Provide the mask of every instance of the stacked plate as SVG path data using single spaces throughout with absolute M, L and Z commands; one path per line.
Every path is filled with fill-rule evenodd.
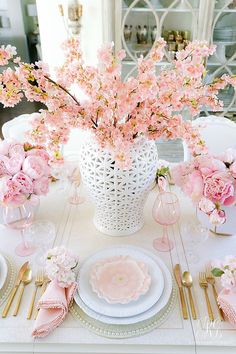
M 6 281 L 7 277 L 8 270 L 7 263 L 3 255 L 1 253 L 0 256 L 0 290 L 2 289 Z
M 221 28 L 216 28 L 215 27 L 213 36 L 215 41 L 219 41 L 230 42 L 236 41 L 236 26 L 226 26 Z
M 75 296 L 75 301 L 78 305 L 86 314 L 95 319 L 104 323 L 121 325 L 138 323 L 148 319 L 159 313 L 167 304 L 170 298 L 172 291 L 172 278 L 168 269 L 162 260 L 150 252 L 137 247 L 127 246 L 120 246 L 102 250 L 96 253 L 91 256 L 81 264 L 80 271 L 78 277 L 78 290 Z M 94 283 L 91 279 L 94 274 L 94 270 L 99 273 L 102 279 L 104 268 L 101 264 L 106 264 L 112 260 L 118 260 L 121 258 L 127 258 L 132 269 L 132 261 L 142 266 L 146 275 L 144 277 L 145 285 L 140 292 L 139 296 L 134 297 L 129 301 L 125 297 L 124 301 L 111 301 L 100 293 L 95 288 Z M 117 297 L 120 291 L 119 286 L 119 281 L 121 281 L 121 286 L 125 289 L 129 287 L 131 283 L 124 283 L 125 279 L 122 275 L 126 272 L 121 273 L 117 270 L 117 277 L 112 268 L 112 262 L 111 267 L 107 266 L 108 272 L 104 275 L 103 282 L 107 275 L 108 283 L 102 288 L 107 289 L 114 295 L 114 287 L 117 286 Z M 135 282 L 135 275 L 131 273 L 130 281 Z M 113 276 L 112 281 L 108 276 Z M 115 280 L 114 284 L 110 284 Z

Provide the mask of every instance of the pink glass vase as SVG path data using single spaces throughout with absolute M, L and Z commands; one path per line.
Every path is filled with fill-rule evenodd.
M 22 242 L 16 247 L 15 252 L 18 256 L 24 257 L 33 254 L 36 248 L 28 246 L 24 236 L 24 230 L 33 223 L 34 216 L 38 209 L 39 205 L 39 198 L 33 194 L 30 199 L 23 204 L 15 206 L 4 206 L 2 209 L 2 213 L 3 223 L 6 227 L 21 231 Z

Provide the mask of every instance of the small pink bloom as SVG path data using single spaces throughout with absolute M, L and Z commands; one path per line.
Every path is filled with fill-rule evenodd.
M 41 157 L 37 156 L 29 156 L 24 160 L 23 167 L 23 172 L 31 178 L 34 179 L 38 179 L 48 172 L 48 167 L 46 163 Z
M 49 178 L 45 176 L 42 177 L 38 179 L 33 182 L 33 190 L 36 195 L 46 195 L 48 193 L 49 189 Z
M 0 155 L 4 155 L 7 156 L 8 154 L 10 143 L 8 141 L 4 140 L 3 140 L 1 141 L 0 142 Z
M 212 212 L 215 208 L 215 204 L 211 201 L 208 199 L 204 197 L 203 196 L 199 202 L 198 206 L 200 210 L 207 214 Z
M 210 215 L 209 219 L 210 223 L 217 226 L 217 225 L 221 225 L 221 224 L 225 223 L 226 220 L 225 213 L 224 211 L 215 209 Z

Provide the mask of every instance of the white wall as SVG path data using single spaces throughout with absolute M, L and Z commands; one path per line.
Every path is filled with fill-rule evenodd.
M 67 36 L 62 17 L 60 15 L 58 8 L 58 4 L 61 3 L 66 4 L 67 0 L 37 0 L 40 34 L 41 38 L 42 52 L 43 60 L 49 64 L 51 69 L 52 68 L 59 65 L 63 62 L 63 53 L 60 47 L 61 43 L 65 40 Z M 84 51 L 86 63 L 91 64 L 96 64 L 96 55 L 97 49 L 103 44 L 104 30 L 104 3 L 108 0 L 81 0 L 80 2 L 83 6 L 82 29 L 80 34 L 83 51 Z

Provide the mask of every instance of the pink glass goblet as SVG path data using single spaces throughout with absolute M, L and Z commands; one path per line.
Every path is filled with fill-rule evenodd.
M 176 195 L 170 192 L 161 192 L 157 197 L 154 204 L 152 212 L 154 220 L 158 223 L 163 226 L 163 233 L 162 237 L 156 238 L 153 242 L 153 246 L 156 250 L 164 252 L 168 252 L 174 248 L 173 242 L 169 239 L 167 230 L 168 226 L 175 224 L 178 220 L 180 216 L 180 208 L 178 199 Z
M 70 203 L 75 205 L 84 203 L 85 199 L 84 197 L 80 195 L 79 190 L 81 186 L 81 176 L 79 166 L 79 159 L 77 155 L 69 155 L 65 157 L 65 164 L 64 166 L 66 175 L 68 180 L 72 186 L 73 188 L 72 194 L 68 199 Z
M 19 256 L 23 257 L 28 256 L 34 253 L 36 249 L 35 247 L 28 246 L 24 236 L 24 230 L 33 223 L 34 215 L 37 210 L 39 205 L 39 201 L 38 197 L 34 196 L 29 200 L 28 200 L 23 204 L 16 206 L 4 206 L 2 212 L 3 223 L 7 227 L 21 231 L 22 242 L 15 248 L 15 253 Z

